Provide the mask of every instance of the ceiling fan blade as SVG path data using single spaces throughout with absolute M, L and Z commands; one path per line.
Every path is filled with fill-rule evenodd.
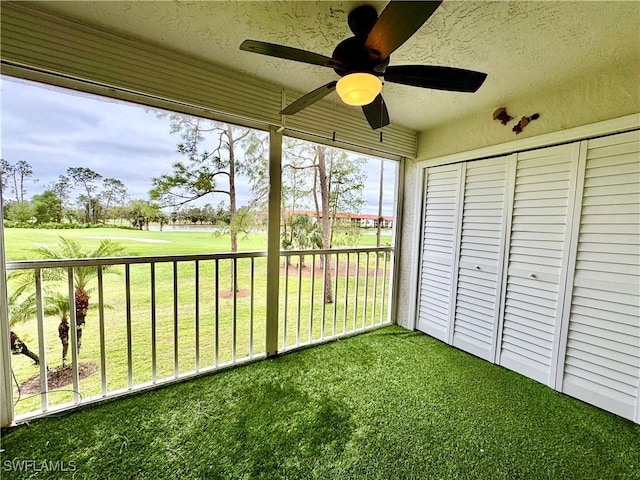
M 323 98 L 327 95 L 335 90 L 337 81 L 333 81 L 316 89 L 299 98 L 280 112 L 281 115 L 293 115 Z
M 443 1 L 390 1 L 381 14 L 366 39 L 365 46 L 373 56 L 382 60 L 388 58 L 390 54 L 402 45 L 408 39 L 424 24 L 440 5 Z
M 379 93 L 372 103 L 362 106 L 362 108 L 366 118 L 372 129 L 378 129 L 384 127 L 390 123 L 388 111 L 382 96 Z
M 342 63 L 329 57 L 315 53 L 291 47 L 253 40 L 244 40 L 240 46 L 240 50 L 299 62 L 334 68 L 339 68 L 344 67 Z
M 392 66 L 387 68 L 384 74 L 385 81 L 418 87 L 450 91 L 463 92 L 473 92 L 477 91 L 486 79 L 487 74 L 480 72 L 449 67 L 420 65 L 406 65 L 404 66 Z

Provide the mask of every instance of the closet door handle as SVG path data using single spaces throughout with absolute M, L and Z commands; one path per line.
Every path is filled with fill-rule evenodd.
M 478 270 L 482 269 L 481 268 L 479 265 L 475 265 L 475 269 Z
M 530 273 L 529 276 L 530 278 L 535 279 L 537 278 L 537 275 L 534 273 Z

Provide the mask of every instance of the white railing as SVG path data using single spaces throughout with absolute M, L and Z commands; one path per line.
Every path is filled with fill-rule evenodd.
M 281 275 L 281 306 L 279 351 L 285 351 L 366 330 L 391 323 L 390 312 L 391 247 L 371 248 L 287 251 L 280 254 L 284 260 Z M 309 278 L 306 292 L 302 293 L 303 275 Z M 289 299 L 290 283 L 294 284 L 293 302 Z M 326 302 L 327 295 L 332 302 Z
M 20 371 L 14 376 L 14 417 L 16 422 L 89 403 L 266 357 L 266 304 L 275 300 L 266 297 L 266 251 L 217 254 L 60 260 L 7 261 L 9 276 L 19 272 L 33 273 L 33 286 L 24 293 L 35 297 L 35 319 L 13 326 L 14 331 L 36 331 L 39 372 L 22 362 Z M 279 315 L 279 353 L 392 323 L 390 315 L 392 247 L 281 252 Z M 57 327 L 60 319 L 54 319 L 48 305 L 50 293 L 63 288 L 68 301 L 68 313 L 70 366 L 60 367 L 61 361 L 49 361 L 61 345 Z M 96 313 L 90 312 L 79 336 L 77 326 L 74 274 L 89 267 L 94 272 L 90 295 Z M 37 375 L 36 393 L 26 394 L 23 388 L 30 375 L 32 385 Z M 49 382 L 66 376 L 68 385 L 49 387 Z M 52 274 L 63 272 L 65 286 Z

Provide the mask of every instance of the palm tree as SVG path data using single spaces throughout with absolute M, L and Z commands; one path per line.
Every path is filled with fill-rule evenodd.
M 318 225 L 309 215 L 303 214 L 301 215 L 296 215 L 292 221 L 291 240 L 291 246 L 292 248 L 301 250 L 322 248 L 322 234 Z M 302 256 L 300 267 L 304 268 L 304 256 Z
M 57 247 L 41 246 L 33 250 L 41 259 L 74 259 L 111 257 L 123 255 L 125 251 L 121 245 L 110 240 L 102 240 L 96 248 L 86 251 L 77 241 L 61 236 Z M 94 265 L 74 267 L 74 293 L 77 335 L 77 349 L 80 350 L 82 338 L 82 329 L 85 324 L 87 311 L 90 307 L 89 283 L 97 277 L 98 267 Z M 14 273 L 9 277 L 18 281 L 11 295 L 16 306 L 16 322 L 27 320 L 35 315 L 35 292 L 24 296 L 25 291 L 34 284 L 35 272 L 26 270 Z M 45 289 L 45 315 L 57 315 L 61 320 L 58 331 L 63 350 L 63 363 L 65 362 L 69 338 L 68 331 L 69 305 L 68 298 L 58 292 L 51 292 Z M 44 280 L 53 281 L 65 281 L 67 278 L 65 269 L 43 269 Z M 103 273 L 113 272 L 110 266 L 103 266 Z
M 111 257 L 125 255 L 125 249 L 117 243 L 106 239 L 101 241 L 97 247 L 86 252 L 77 241 L 60 236 L 57 250 L 46 245 L 34 249 L 35 253 L 44 259 L 74 259 Z M 90 305 L 90 297 L 87 285 L 98 276 L 98 266 L 90 266 L 74 267 L 74 289 L 77 336 L 77 349 L 80 350 L 82 338 L 82 329 L 85 324 L 87 311 Z M 52 279 L 61 280 L 66 280 L 66 273 L 62 270 L 52 269 Z M 103 272 L 113 271 L 110 267 L 105 266 Z M 65 338 L 68 343 L 68 327 Z M 61 335 L 61 340 L 64 346 L 65 341 Z M 59 336 L 64 333 L 59 329 Z
M 59 292 L 55 292 L 47 296 L 45 307 L 45 316 L 56 316 L 61 319 L 58 328 L 58 333 L 62 346 L 62 365 L 66 366 L 69 338 L 69 325 L 68 321 L 70 309 L 69 304 L 69 299 Z
M 13 327 L 17 324 L 27 319 L 33 304 L 33 312 L 35 312 L 35 296 L 29 296 L 22 302 L 18 303 L 17 298 L 18 296 L 14 294 L 8 298 L 9 302 L 10 334 L 10 345 L 11 351 L 15 354 L 22 354 L 33 360 L 36 365 L 40 364 L 40 360 L 38 355 L 30 350 L 24 340 L 19 337 L 13 330 Z

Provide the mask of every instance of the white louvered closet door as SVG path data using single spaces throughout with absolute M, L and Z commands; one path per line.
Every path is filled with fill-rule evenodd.
M 503 322 L 500 337 L 499 364 L 550 386 L 555 386 L 555 371 L 557 363 L 559 332 L 564 298 L 571 217 L 570 207 L 573 203 L 579 143 L 535 150 L 518 154 L 508 256 Z
M 459 262 L 455 315 L 452 344 L 457 347 L 486 360 L 494 361 L 495 346 L 500 304 L 505 226 L 506 222 L 507 184 L 509 173 L 509 159 L 515 160 L 515 155 L 492 159 L 468 162 L 466 166 Z
M 580 222 L 567 336 L 562 391 L 570 395 L 640 423 L 639 381 L 640 377 L 640 133 L 636 131 L 582 142 L 587 148 Z
M 455 298 L 455 287 L 454 275 L 456 271 L 459 234 L 459 200 L 464 163 L 428 168 L 426 172 L 426 193 L 424 207 L 423 238 L 420 271 L 420 283 L 417 328 L 434 337 L 447 342 L 451 325 L 453 299 Z

